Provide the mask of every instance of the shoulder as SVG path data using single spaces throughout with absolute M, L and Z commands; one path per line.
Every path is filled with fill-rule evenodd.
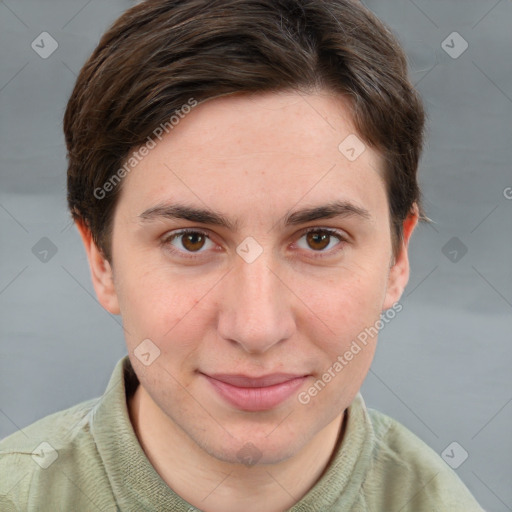
M 442 511 L 459 512 L 479 512 L 483 510 L 457 475 L 436 452 L 404 426 L 392 418 L 374 409 L 368 409 L 368 413 L 375 435 L 375 442 L 371 467 L 365 485 L 371 500 L 381 500 L 380 503 L 391 503 L 404 512 Z
M 35 422 L 0 440 L 0 504 L 8 510 L 38 510 L 33 506 L 36 500 L 39 507 L 45 502 L 48 511 L 55 503 L 60 510 L 59 500 L 63 497 L 58 493 L 66 494 L 68 488 L 77 482 L 88 492 L 93 481 L 103 479 L 101 473 L 94 475 L 90 468 L 101 466 L 101 460 L 95 446 L 94 440 L 90 432 L 90 423 L 94 414 L 94 407 L 100 398 L 96 398 L 82 402 L 71 407 L 51 414 Z M 89 478 L 82 480 L 85 474 Z
M 92 410 L 99 398 L 95 398 L 82 402 L 71 407 L 48 415 L 4 438 L 0 442 L 0 467 L 5 464 L 9 456 L 17 454 L 26 454 L 28 451 L 30 456 L 32 456 L 32 452 L 36 449 L 39 443 L 46 442 L 52 445 L 55 449 L 62 448 L 69 444 L 77 434 L 79 434 L 83 426 L 82 422 Z

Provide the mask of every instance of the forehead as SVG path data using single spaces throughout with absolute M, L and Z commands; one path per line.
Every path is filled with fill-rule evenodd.
M 241 213 L 267 213 L 303 201 L 314 203 L 348 199 L 369 210 L 381 207 L 385 194 L 381 158 L 357 136 L 348 106 L 342 98 L 326 92 L 313 94 L 282 92 L 249 95 L 245 94 L 229 95 L 210 100 L 196 106 L 177 123 L 135 167 L 125 176 L 118 207 L 132 218 L 158 203 L 179 200 L 229 212 L 234 209 Z M 354 160 L 352 152 L 347 154 L 345 141 L 362 153 Z
M 182 145 L 184 150 L 188 148 L 195 149 L 199 146 L 215 148 L 215 153 L 209 156 L 220 158 L 224 157 L 231 158 L 250 152 L 257 153 L 260 157 L 269 152 L 285 154 L 289 153 L 307 157 L 326 157 L 330 154 L 338 154 L 339 137 L 356 133 L 348 103 L 343 97 L 325 91 L 309 94 L 287 91 L 252 94 L 231 94 L 208 100 L 196 107 L 187 115 L 181 119 L 168 138 L 168 142 Z

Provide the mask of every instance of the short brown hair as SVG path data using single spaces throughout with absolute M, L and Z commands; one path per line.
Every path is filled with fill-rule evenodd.
M 64 118 L 64 131 L 68 151 L 67 200 L 73 219 L 84 221 L 91 231 L 94 241 L 106 259 L 111 262 L 111 240 L 113 216 L 122 183 L 100 198 L 95 193 L 124 165 L 132 150 L 144 144 L 156 127 L 166 122 L 192 98 L 199 102 L 224 94 L 324 88 L 348 98 L 358 135 L 384 157 L 393 246 L 395 255 L 402 237 L 402 223 L 416 203 L 424 219 L 417 177 L 418 163 L 423 145 L 424 111 L 420 98 L 408 79 L 406 58 L 395 37 L 370 11 L 354 0 L 146 0 L 125 12 L 107 31 L 82 69 L 68 103 Z

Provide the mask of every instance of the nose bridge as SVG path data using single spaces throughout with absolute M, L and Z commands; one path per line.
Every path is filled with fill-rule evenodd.
M 249 306 L 249 309 L 253 309 L 257 306 L 260 308 L 269 308 L 276 295 L 279 281 L 275 275 L 270 269 L 272 263 L 269 258 L 262 254 L 254 261 L 250 263 L 243 261 L 238 264 L 236 275 L 235 289 L 240 300 L 245 307 Z
M 247 352 L 264 352 L 277 343 L 291 336 L 293 329 L 293 313 L 288 302 L 289 298 L 284 285 L 271 269 L 273 265 L 271 255 L 263 252 L 253 261 L 249 262 L 240 257 L 236 263 L 236 267 L 230 276 L 229 284 L 226 295 L 221 299 L 222 306 L 220 310 L 219 327 L 220 335 L 225 339 L 229 339 L 240 344 Z

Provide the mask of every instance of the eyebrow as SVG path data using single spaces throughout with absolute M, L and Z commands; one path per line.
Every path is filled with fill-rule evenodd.
M 223 227 L 235 232 L 238 230 L 239 224 L 238 220 L 233 221 L 221 213 L 205 208 L 199 208 L 193 207 L 183 204 L 159 204 L 146 210 L 139 215 L 141 223 L 151 222 L 156 220 L 171 219 L 169 220 L 181 219 L 199 223 Z M 323 205 L 306 208 L 287 213 L 284 218 L 283 225 L 288 226 L 297 225 L 317 220 L 333 218 L 342 218 L 355 216 L 365 220 L 370 220 L 372 217 L 369 211 L 348 201 L 334 201 Z

